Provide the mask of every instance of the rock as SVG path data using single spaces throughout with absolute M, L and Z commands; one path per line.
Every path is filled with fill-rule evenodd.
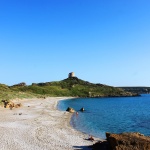
M 150 137 L 144 136 L 143 134 L 137 133 L 126 133 L 116 134 L 106 133 L 107 140 L 109 144 L 110 148 L 110 150 L 150 150 Z
M 21 103 L 15 104 L 14 103 L 10 101 L 10 103 L 8 100 L 4 100 L 2 101 L 4 104 L 4 108 L 8 108 L 12 109 L 13 107 L 18 108 L 22 106 L 22 104 Z
M 66 111 L 71 112 L 69 113 L 74 113 L 75 111 L 73 108 L 69 107 L 68 107 Z
M 6 104 L 4 104 L 4 107 L 7 108 L 11 108 L 11 110 L 14 106 L 14 103 L 12 102 L 6 102 Z
M 3 104 L 4 108 L 6 108 L 7 104 L 9 103 L 8 100 L 2 100 L 2 101 L 4 105 Z
M 24 82 L 19 83 L 12 86 L 26 86 L 26 83 Z
M 17 108 L 21 107 L 23 105 L 20 103 L 16 104 L 15 103 L 14 107 Z
M 83 112 L 84 111 L 86 110 L 82 107 L 82 108 L 79 110 Z
M 109 147 L 108 142 L 106 141 L 100 141 L 96 142 L 94 145 L 93 143 L 92 150 L 110 150 Z

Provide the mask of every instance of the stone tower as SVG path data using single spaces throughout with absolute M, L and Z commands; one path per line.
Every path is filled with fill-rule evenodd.
M 68 77 L 71 78 L 71 77 L 75 77 L 75 73 L 73 72 L 72 72 L 68 74 Z

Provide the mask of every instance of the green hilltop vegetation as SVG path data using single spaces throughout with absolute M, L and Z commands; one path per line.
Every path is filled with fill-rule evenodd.
M 59 81 L 50 82 L 42 83 L 32 83 L 32 85 L 28 85 L 28 86 L 24 83 L 17 84 L 12 86 L 8 86 L 4 84 L 0 84 L 0 101 L 3 100 L 8 100 L 18 98 L 22 99 L 23 98 L 30 98 L 35 97 L 42 98 L 50 96 L 60 96 L 83 97 L 110 97 L 129 96 L 137 96 L 137 94 L 135 93 L 125 91 L 121 88 L 118 88 L 101 84 L 96 84 L 85 81 L 80 79 L 76 77 L 69 77 L 69 78 Z
M 150 92 L 150 87 L 119 87 L 121 88 L 125 91 L 132 92 L 140 94 L 149 94 Z
M 18 89 L 17 91 L 15 90 L 11 87 L 4 84 L 0 84 L 0 104 L 2 100 L 8 100 L 8 101 L 13 99 L 20 98 L 18 99 L 29 98 L 37 97 L 39 96 L 33 93 L 27 92 L 18 91 L 20 90 Z

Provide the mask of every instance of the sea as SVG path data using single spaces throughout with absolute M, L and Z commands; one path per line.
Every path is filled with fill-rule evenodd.
M 102 98 L 79 98 L 69 99 L 61 101 L 59 101 L 58 106 L 57 106 L 59 110 L 64 111 L 69 107 L 71 107 L 75 109 L 78 113 L 78 115 L 74 112 L 70 121 L 71 126 L 77 130 L 90 135 L 100 138 L 104 139 L 106 138 L 105 133 L 108 132 L 114 133 L 131 132 L 139 132 L 147 136 L 150 136 L 150 94 L 142 94 L 141 96 L 137 97 L 124 97 Z M 80 109 L 83 107 L 86 111 L 82 112 L 81 113 Z

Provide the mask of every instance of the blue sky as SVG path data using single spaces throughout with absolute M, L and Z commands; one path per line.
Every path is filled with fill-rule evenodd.
M 150 86 L 150 14 L 150 0 L 66 0 L 0 0 L 0 83 L 11 85 L 22 82 L 26 82 L 27 84 L 61 80 L 67 77 L 69 72 L 75 72 L 76 76 L 82 79 L 95 83 L 100 83 L 115 86 Z

